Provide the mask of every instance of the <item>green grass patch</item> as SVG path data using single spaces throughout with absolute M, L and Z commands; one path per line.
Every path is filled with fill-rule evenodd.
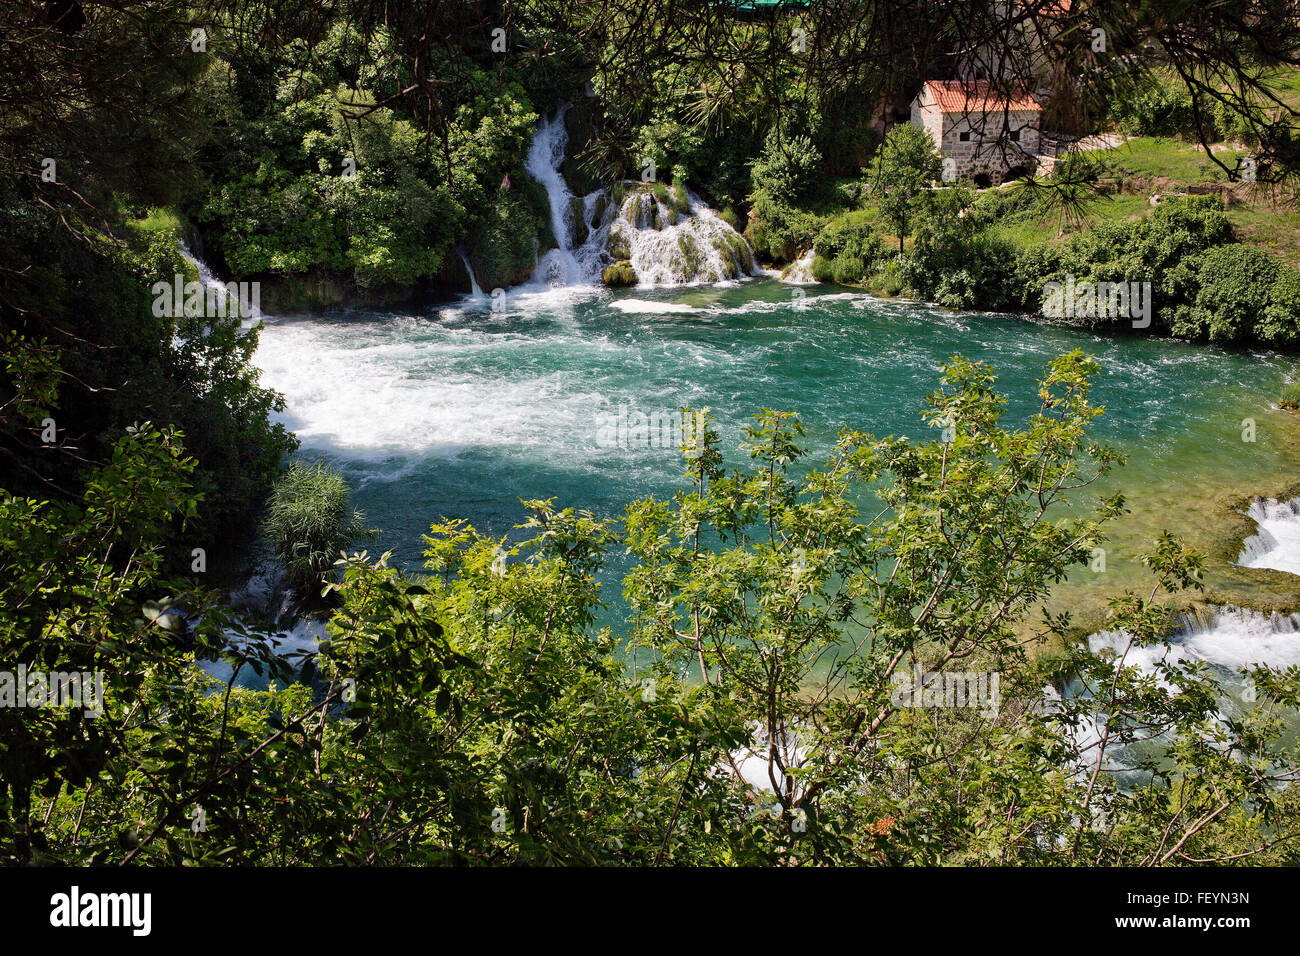
M 1271 253 L 1295 267 L 1300 267 L 1300 211 L 1293 207 L 1268 205 L 1267 201 L 1228 206 L 1226 213 L 1239 240 Z
M 988 234 L 1024 248 L 1050 243 L 1058 239 L 1060 224 L 1056 213 L 1044 215 L 1029 212 L 1005 221 L 996 222 L 988 227 Z M 1118 194 L 1101 196 L 1090 206 L 1080 227 L 1067 229 L 1066 236 L 1090 229 L 1100 223 L 1126 221 L 1134 217 L 1146 217 L 1152 210 L 1148 198 L 1143 196 Z
M 1083 155 L 1123 175 L 1147 178 L 1166 178 L 1185 183 L 1227 182 L 1228 178 L 1223 169 L 1208 157 L 1200 146 L 1164 137 L 1136 137 L 1113 149 L 1084 151 Z M 1219 160 L 1232 169 L 1243 152 L 1227 149 L 1215 154 Z

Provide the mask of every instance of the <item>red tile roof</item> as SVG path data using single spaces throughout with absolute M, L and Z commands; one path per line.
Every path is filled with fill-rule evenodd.
M 1000 91 L 993 91 L 988 82 L 942 81 L 927 81 L 923 86 L 944 113 L 970 113 L 1016 111 L 1041 111 L 1041 106 L 1027 93 L 1019 93 L 1009 98 Z

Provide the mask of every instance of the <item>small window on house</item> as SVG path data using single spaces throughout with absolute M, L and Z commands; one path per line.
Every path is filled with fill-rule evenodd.
M 968 131 L 963 131 L 959 133 L 959 141 L 964 142 L 969 142 L 971 139 L 971 133 L 968 129 Z
M 1017 129 L 1010 131 L 1010 137 L 1011 141 L 1016 142 L 1020 142 L 1021 138 L 1021 129 Z

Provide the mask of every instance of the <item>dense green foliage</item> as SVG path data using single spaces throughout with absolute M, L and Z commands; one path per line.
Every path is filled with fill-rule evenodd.
M 41 208 L 38 198 L 17 194 L 0 205 L 0 306 L 9 335 L 3 345 L 10 371 L 1 373 L 7 411 L 0 423 L 0 445 L 12 476 L 4 485 L 13 492 L 76 498 L 86 465 L 103 458 L 126 426 L 146 420 L 174 426 L 184 432 L 186 450 L 200 464 L 193 481 L 203 500 L 188 532 L 190 544 L 206 548 L 217 562 L 223 550 L 251 527 L 256 508 L 296 441 L 268 416 L 283 407 L 280 397 L 260 386 L 249 360 L 257 342 L 257 327 L 244 328 L 238 316 L 156 315 L 153 283 L 197 279 L 196 272 L 177 252 L 178 233 L 165 222 L 155 229 L 123 227 L 109 235 L 91 231 L 77 237 Z M 53 362 L 57 370 L 48 388 L 40 389 L 31 361 Z M 55 431 L 50 441 L 43 423 L 52 420 Z
M 408 297 L 424 279 L 463 271 L 453 247 L 463 241 L 477 274 L 488 288 L 520 282 L 532 269 L 535 239 L 544 235 L 550 209 L 522 169 L 538 113 L 527 91 L 507 73 L 494 75 L 461 53 L 450 52 L 439 70 L 457 78 L 456 102 L 445 105 L 450 116 L 438 142 L 417 126 L 409 113 L 383 105 L 394 93 L 405 63 L 390 32 L 380 28 L 365 42 L 342 21 L 332 24 L 327 40 L 311 48 L 311 69 L 304 69 L 292 52 L 265 65 L 262 52 L 235 46 L 211 64 L 216 130 L 224 148 L 205 157 L 204 170 L 213 178 L 210 194 L 192 213 L 211 250 L 237 275 L 289 279 L 272 288 L 272 301 L 295 306 L 292 279 L 299 276 L 323 277 L 338 282 L 338 300 Z M 236 82 L 251 69 L 270 70 L 256 85 Z
M 1199 112 L 1192 94 L 1185 85 L 1165 76 L 1153 75 L 1114 99 L 1110 116 L 1123 134 L 1130 136 L 1176 136 L 1195 141 L 1202 138 L 1208 142 L 1228 141 L 1256 145 L 1259 141 L 1256 125 L 1270 123 L 1264 100 L 1235 103 L 1216 100 L 1206 103 L 1204 94 Z
M 1102 222 L 1050 244 L 1019 246 L 991 229 L 1044 213 L 1043 197 L 1030 186 L 1018 186 L 979 194 L 961 185 L 916 194 L 905 213 L 916 237 L 911 249 L 894 257 L 884 256 L 874 209 L 835 216 L 816 235 L 813 272 L 819 280 L 863 285 L 892 295 L 899 291 L 955 308 L 1042 313 L 1051 283 L 1151 283 L 1151 330 L 1193 340 L 1290 348 L 1300 339 L 1300 271 L 1262 250 L 1238 243 L 1217 196 L 1167 197 L 1150 216 L 1133 221 Z M 1133 319 L 1129 314 L 1070 315 L 1069 320 L 1130 329 Z M 1090 202 L 1107 202 L 1106 196 L 1095 196 Z

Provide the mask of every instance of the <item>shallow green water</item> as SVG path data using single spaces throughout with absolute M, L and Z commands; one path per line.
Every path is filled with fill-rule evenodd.
M 959 313 L 816 286 L 798 290 L 767 279 L 731 286 L 614 295 L 595 289 L 510 294 L 505 312 L 492 312 L 486 301 L 414 315 L 351 313 L 339 316 L 268 317 L 257 359 L 266 383 L 287 395 L 285 421 L 302 439 L 304 457 L 324 457 L 347 473 L 370 523 L 383 529 L 380 548 L 394 548 L 400 564 L 419 566 L 422 534 L 440 516 L 467 518 L 483 531 L 501 535 L 522 518 L 520 498 L 546 498 L 611 517 L 637 496 L 668 496 L 677 485 L 682 463 L 674 447 L 606 447 L 597 420 L 623 406 L 650 413 L 704 405 L 713 409 L 729 460 L 736 464 L 742 427 L 760 406 L 801 412 L 813 450 L 823 453 L 843 424 L 878 433 L 931 437 L 918 415 L 925 394 L 937 385 L 939 363 L 957 353 L 992 363 L 1008 400 L 1007 422 L 1022 420 L 1036 405 L 1036 382 L 1052 357 L 1080 346 L 1102 362 L 1093 399 L 1108 408 L 1096 432 L 1130 457 L 1114 483 L 1127 492 L 1133 513 L 1111 532 L 1104 575 L 1081 571 L 1057 595 L 1066 605 L 1098 608 L 1106 595 L 1142 579 L 1134 555 L 1161 528 L 1204 536 L 1213 510 L 1226 493 L 1273 493 L 1295 477 L 1295 418 L 1274 405 L 1290 363 L 1278 356 L 1238 353 L 1144 336 L 1106 337 L 1006 316 Z M 1279 574 L 1214 567 L 1211 580 L 1241 592 L 1278 592 Z M 1256 441 L 1242 441 L 1242 421 L 1255 419 Z M 604 582 L 609 599 L 620 592 L 616 568 Z

